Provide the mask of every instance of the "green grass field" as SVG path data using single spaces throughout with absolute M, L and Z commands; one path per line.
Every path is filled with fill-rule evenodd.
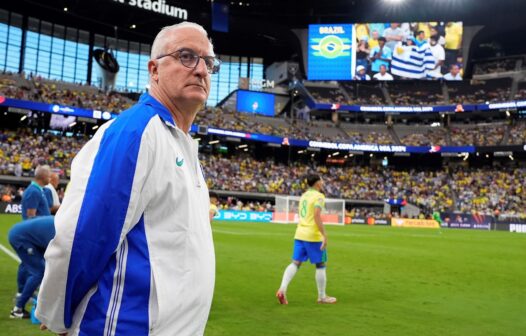
M 526 235 L 503 232 L 456 230 L 408 229 L 363 226 L 329 227 L 328 294 L 338 297 L 339 302 L 335 305 L 325 306 L 317 305 L 313 265 L 304 265 L 288 288 L 289 306 L 279 306 L 274 297 L 284 269 L 290 261 L 294 225 L 231 223 L 213 223 L 217 262 L 217 273 L 215 295 L 206 335 L 478 335 L 526 335 Z M 12 321 L 8 317 L 16 287 L 16 262 L 0 250 L 0 335 L 48 335 L 26 321 Z M 8 246 L 6 235 L 11 225 L 18 220 L 18 216 L 0 215 L 0 244 Z

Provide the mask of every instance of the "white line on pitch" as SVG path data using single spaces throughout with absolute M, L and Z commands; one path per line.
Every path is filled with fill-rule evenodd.
M 4 245 L 0 244 L 0 250 L 4 251 L 7 255 L 19 263 L 21 262 L 21 261 L 17 255 L 7 248 Z

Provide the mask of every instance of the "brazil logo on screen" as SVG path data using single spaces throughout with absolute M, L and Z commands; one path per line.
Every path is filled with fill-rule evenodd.
M 311 38 L 310 40 L 312 49 L 316 51 L 312 52 L 314 56 L 320 56 L 325 58 L 332 59 L 340 57 L 346 57 L 350 56 L 351 42 L 350 38 L 342 38 L 335 35 L 329 35 L 322 38 Z

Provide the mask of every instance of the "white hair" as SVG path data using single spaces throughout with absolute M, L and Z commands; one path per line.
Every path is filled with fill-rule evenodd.
M 155 38 L 151 48 L 151 53 L 150 58 L 153 59 L 157 58 L 165 52 L 166 41 L 169 33 L 182 28 L 192 28 L 197 30 L 200 32 L 208 39 L 211 52 L 214 54 L 213 49 L 213 45 L 208 36 L 207 32 L 201 25 L 191 22 L 184 21 L 183 22 L 162 28 Z
M 41 178 L 47 171 L 47 173 L 51 173 L 51 169 L 49 165 L 39 165 L 35 170 L 35 178 Z

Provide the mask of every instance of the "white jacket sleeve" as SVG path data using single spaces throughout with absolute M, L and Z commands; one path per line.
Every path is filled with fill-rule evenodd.
M 96 285 L 106 265 L 126 235 L 137 222 L 148 202 L 143 196 L 143 190 L 153 161 L 150 141 L 147 129 L 151 119 L 146 119 L 140 115 L 137 119 L 129 118 L 119 118 L 104 125 L 78 154 L 72 165 L 71 181 L 66 193 L 63 203 L 55 218 L 56 236 L 51 242 L 45 254 L 46 263 L 45 274 L 39 293 L 36 317 L 53 332 L 67 332 L 72 325 L 73 317 L 79 305 Z

